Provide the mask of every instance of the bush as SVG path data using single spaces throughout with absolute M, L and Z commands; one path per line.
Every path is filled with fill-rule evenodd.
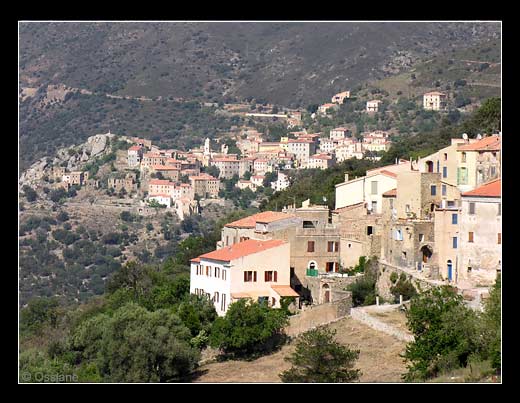
M 390 288 L 390 292 L 394 295 L 394 303 L 399 303 L 400 299 L 400 295 L 402 295 L 404 301 L 409 300 L 416 295 L 417 295 L 417 291 L 410 280 L 407 279 L 403 272 L 399 278 L 399 281 Z M 394 271 L 391 276 L 391 280 L 394 284 L 396 282 L 392 280 L 392 275 L 395 275 L 394 279 L 397 279 L 397 275 Z
M 356 360 L 359 358 L 360 350 L 352 350 L 334 340 L 336 332 L 330 329 L 322 328 L 318 328 L 307 332 L 300 336 L 297 342 L 295 352 L 290 356 L 285 359 L 294 365 L 288 370 L 279 375 L 283 382 L 325 382 L 334 383 L 355 381 L 360 377 L 361 373 L 359 369 L 352 369 Z
M 37 195 L 36 191 L 29 186 L 28 185 L 24 185 L 22 189 L 24 192 L 24 194 L 28 202 L 32 202 L 36 200 L 37 199 Z
M 241 299 L 230 305 L 225 317 L 218 317 L 211 328 L 210 345 L 213 347 L 222 349 L 226 355 L 240 357 L 252 357 L 262 353 L 269 352 L 280 346 L 285 340 L 282 333 L 282 329 L 288 322 L 288 317 L 285 311 L 278 309 L 269 308 L 266 303 L 260 303 L 249 301 L 245 299 Z
M 404 357 L 408 364 L 408 372 L 402 376 L 407 381 L 421 381 L 436 376 L 440 373 L 460 367 L 465 367 L 470 356 L 479 350 L 478 319 L 476 313 L 464 304 L 462 296 L 458 295 L 454 289 L 448 286 L 433 288 L 412 298 L 410 307 L 407 313 L 408 326 L 414 335 L 414 341 L 407 345 Z

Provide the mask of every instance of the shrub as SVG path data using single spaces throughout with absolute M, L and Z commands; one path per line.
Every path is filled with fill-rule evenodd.
M 402 376 L 407 381 L 425 380 L 446 371 L 456 368 L 466 366 L 469 356 L 479 350 L 478 322 L 476 313 L 465 305 L 461 296 L 452 288 L 447 286 L 433 288 L 413 297 L 407 314 L 408 326 L 414 335 L 414 341 L 407 345 L 404 357 L 408 364 L 408 372 Z
M 213 347 L 222 349 L 226 355 L 241 357 L 250 357 L 273 350 L 285 341 L 282 332 L 283 327 L 288 323 L 288 318 L 285 310 L 269 308 L 266 303 L 259 303 L 241 299 L 230 305 L 225 317 L 218 317 L 213 324 L 211 331 L 210 344 Z
M 327 382 L 331 383 L 356 381 L 362 373 L 357 369 L 352 369 L 356 360 L 359 358 L 360 350 L 352 350 L 348 347 L 340 344 L 333 339 L 337 331 L 329 329 L 323 328 L 317 328 L 309 331 L 300 336 L 297 342 L 295 352 L 290 356 L 285 359 L 294 365 L 288 370 L 279 375 L 283 382 Z

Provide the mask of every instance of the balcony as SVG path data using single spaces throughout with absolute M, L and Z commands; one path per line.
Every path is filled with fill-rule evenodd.
M 317 277 L 318 275 L 318 270 L 316 269 L 307 269 L 306 272 L 306 276 L 313 277 Z

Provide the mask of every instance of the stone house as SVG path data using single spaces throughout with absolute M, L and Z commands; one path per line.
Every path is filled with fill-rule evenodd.
M 239 159 L 228 157 L 226 158 L 217 158 L 210 161 L 210 165 L 215 166 L 219 169 L 219 179 L 223 178 L 228 179 L 232 178 L 234 175 L 238 175 L 238 177 L 242 177 L 247 172 L 253 172 L 253 165 L 250 159 Z
M 163 178 L 176 182 L 179 181 L 181 170 L 175 165 L 155 165 L 151 167 L 151 172 L 154 173 L 159 173 L 161 174 Z
M 200 174 L 202 175 L 192 176 L 189 177 L 194 194 L 204 198 L 210 197 L 211 198 L 217 198 L 219 193 L 220 185 L 220 180 L 211 176 L 207 174 Z
M 332 221 L 338 229 L 340 237 L 340 265 L 346 268 L 355 266 L 359 262 L 359 258 L 363 256 L 370 257 L 377 256 L 379 259 L 381 251 L 381 214 L 374 214 L 366 208 L 366 203 L 362 202 L 356 204 L 336 209 L 332 211 Z
M 468 192 L 463 193 L 459 231 L 460 244 L 458 258 L 458 282 L 466 282 L 474 286 L 479 285 L 492 285 L 496 278 L 497 274 L 501 272 L 502 248 L 501 179 L 496 179 Z
M 458 263 L 459 241 L 459 224 L 461 217 L 461 213 L 460 202 L 455 206 L 436 208 L 434 215 L 434 232 L 435 246 L 437 253 L 437 263 L 439 270 L 440 279 L 447 280 L 456 283 L 458 280 Z
M 268 305 L 275 308 L 280 307 L 281 298 L 286 296 L 293 297 L 299 296 L 290 286 L 290 247 L 287 242 L 280 240 L 255 240 L 251 239 L 218 249 L 191 260 L 190 277 L 190 294 L 207 295 L 213 302 L 218 315 L 224 316 L 230 304 L 237 300 L 245 298 L 257 301 L 267 301 Z
M 310 156 L 307 162 L 307 166 L 306 167 L 310 169 L 327 169 L 333 166 L 335 162 L 335 158 L 331 155 L 327 154 L 317 154 Z
M 288 146 L 288 152 L 294 155 L 299 167 L 300 166 L 305 167 L 311 155 L 315 154 L 317 146 L 315 141 L 308 139 L 290 139 L 287 144 Z
M 324 104 L 319 106 L 317 112 L 318 110 L 318 114 L 322 115 L 326 115 L 330 110 L 336 110 L 340 107 L 335 103 L 326 103 Z
M 447 95 L 444 93 L 436 91 L 431 92 L 423 94 L 423 108 L 426 110 L 433 110 L 437 111 L 445 109 L 447 105 Z
M 119 175 L 109 178 L 108 179 L 107 184 L 109 189 L 114 189 L 117 193 L 123 189 L 128 193 L 130 193 L 137 190 L 137 177 L 135 173 L 129 172 L 123 178 Z
M 345 139 L 350 134 L 350 130 L 344 127 L 336 127 L 338 128 L 331 129 L 329 134 L 330 138 L 330 139 L 335 140 Z

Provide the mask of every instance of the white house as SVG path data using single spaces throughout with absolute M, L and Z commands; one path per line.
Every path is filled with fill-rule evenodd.
M 379 108 L 379 105 L 383 102 L 380 100 L 370 100 L 372 101 L 367 101 L 366 107 L 366 111 L 371 113 L 374 112 L 378 112 Z
M 153 194 L 148 197 L 149 202 L 150 201 L 155 201 L 160 204 L 164 205 L 168 208 L 171 208 L 171 196 L 168 194 Z
M 250 239 L 199 256 L 191 261 L 190 284 L 190 293 L 210 298 L 219 316 L 224 316 L 230 304 L 239 299 L 245 298 L 257 301 L 266 300 L 271 307 L 280 307 L 280 301 L 282 297 L 298 297 L 297 293 L 290 287 L 290 244 L 282 240 L 254 240 Z

